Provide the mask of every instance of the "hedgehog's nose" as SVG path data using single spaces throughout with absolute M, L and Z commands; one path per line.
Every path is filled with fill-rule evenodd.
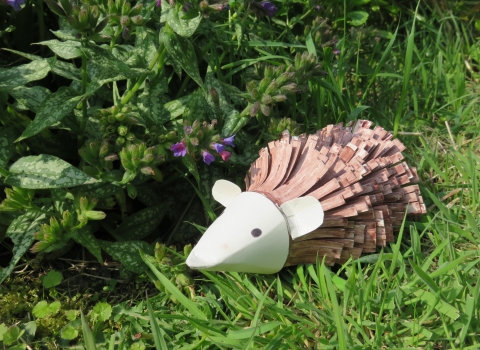
M 193 250 L 189 255 L 186 261 L 186 263 L 190 268 L 195 269 L 201 269 L 207 267 L 212 264 L 207 263 L 204 259 L 203 259 L 197 256 Z

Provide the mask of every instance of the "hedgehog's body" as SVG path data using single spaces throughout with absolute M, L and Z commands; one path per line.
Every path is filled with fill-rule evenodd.
M 286 229 L 290 233 L 287 256 L 282 257 L 285 266 L 316 262 L 317 256 L 328 264 L 341 263 L 352 257 L 357 258 L 364 252 L 374 252 L 376 248 L 394 240 L 393 232 L 399 228 L 405 214 L 420 214 L 426 211 L 417 185 L 408 185 L 418 181 L 416 170 L 407 166 L 401 153 L 405 148 L 399 140 L 392 140 L 392 135 L 380 127 L 370 130 L 371 122 L 361 120 L 354 126 L 330 125 L 311 136 L 291 137 L 286 131 L 281 140 L 269 143 L 268 148 L 261 149 L 259 158 L 253 163 L 245 180 L 247 192 L 257 192 L 270 200 L 283 215 Z M 193 267 L 214 270 L 229 270 L 233 264 L 222 265 L 222 260 L 230 258 L 219 258 L 214 265 L 203 266 L 193 263 L 193 256 L 197 257 L 223 236 L 213 224 L 194 250 L 189 265 Z M 221 231 L 228 230 L 228 224 L 236 214 L 242 216 L 237 207 L 236 213 L 227 212 L 218 219 L 224 223 Z M 240 190 L 230 188 L 225 192 L 221 189 L 216 191 L 217 197 L 238 195 Z M 322 205 L 315 208 L 311 201 L 299 209 L 298 198 L 305 202 L 313 196 Z M 270 237 L 280 238 L 284 229 L 277 225 Z M 233 270 L 249 272 L 276 272 L 247 268 Z M 261 215 L 251 224 L 252 229 L 262 223 Z M 256 240 L 245 244 L 242 249 L 253 249 Z M 211 238 L 208 246 L 201 244 L 207 237 Z M 248 215 L 240 220 L 248 225 Z M 301 214 L 308 213 L 312 218 L 307 218 Z M 207 255 L 216 254 L 214 248 Z M 321 216 L 320 222 L 312 216 Z M 229 198 L 226 205 L 235 199 Z M 243 235 L 240 231 L 234 235 Z M 305 223 L 305 227 L 297 227 Z M 250 206 L 244 204 L 241 208 Z

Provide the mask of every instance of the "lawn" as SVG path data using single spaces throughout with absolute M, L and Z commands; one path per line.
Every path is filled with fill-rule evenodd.
M 199 2 L 95 1 L 81 2 L 29 0 L 23 5 L 17 0 L 19 11 L 0 4 L 0 137 L 0 175 L 5 194 L 0 209 L 0 343 L 7 349 L 343 349 L 480 349 L 480 7 L 472 2 L 432 1 L 390 3 L 381 1 L 329 1 Z M 417 167 L 427 214 L 405 218 L 394 243 L 341 265 L 326 266 L 320 255 L 316 264 L 288 267 L 273 275 L 195 271 L 186 268 L 185 259 L 194 244 L 223 208 L 214 201 L 210 190 L 217 179 L 225 178 L 242 186 L 246 172 L 262 147 L 281 136 L 282 131 L 311 134 L 329 124 L 343 123 L 366 118 L 390 131 L 408 147 L 403 153 L 409 165 Z M 211 143 L 224 143 L 226 153 L 213 153 Z M 224 140 L 235 134 L 235 148 Z M 205 149 L 214 158 L 210 165 Z

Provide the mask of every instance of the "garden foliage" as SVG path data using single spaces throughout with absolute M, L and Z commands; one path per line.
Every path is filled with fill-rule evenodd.
M 0 341 L 19 349 L 34 338 L 37 325 L 62 312 L 62 327 L 54 326 L 64 345 L 82 335 L 87 350 L 99 346 L 177 348 L 190 344 L 207 348 L 379 348 L 396 344 L 415 347 L 437 344 L 459 347 L 478 345 L 478 276 L 478 263 L 467 250 L 480 243 L 478 227 L 478 119 L 473 118 L 478 100 L 465 80 L 479 80 L 480 49 L 471 43 L 476 18 L 463 8 L 448 7 L 469 23 L 443 22 L 441 6 L 423 7 L 409 2 L 359 1 L 295 1 L 39 0 L 0 0 L 0 179 L 4 193 L 0 207 L 0 239 L 9 259 L 0 271 L 0 283 L 7 280 L 21 260 L 42 264 L 68 254 L 79 257 L 81 252 L 101 263 L 112 259 L 122 263 L 122 277 L 148 276 L 160 292 L 158 297 L 132 307 L 125 302 L 113 307 L 102 301 L 86 316 L 55 301 L 40 300 L 31 311 L 37 320 L 8 327 L 0 323 Z M 422 132 L 418 142 L 405 141 L 420 159 L 419 172 L 425 181 L 424 197 L 435 212 L 403 234 L 411 239 L 403 255 L 401 237 L 391 252 L 362 258 L 367 267 L 349 262 L 335 274 L 320 263 L 299 268 L 275 277 L 249 279 L 246 275 L 205 273 L 206 282 L 197 289 L 183 262 L 199 232 L 216 218 L 217 208 L 210 191 L 217 178 L 229 178 L 239 184 L 259 149 L 279 137 L 286 128 L 293 134 L 312 132 L 330 123 L 350 121 L 361 117 L 370 119 L 395 132 Z M 62 282 L 62 275 L 54 271 L 43 278 L 43 285 L 56 300 L 55 287 Z M 172 243 L 184 246 L 184 255 L 165 247 Z M 424 130 L 446 124 L 447 130 L 423 134 Z M 451 154 L 445 151 L 445 134 L 456 150 Z M 425 306 L 420 320 L 414 319 L 417 304 Z M 464 29 L 456 38 L 446 35 L 459 27 Z M 120 330 L 111 332 L 112 324 L 125 326 Z M 449 207 L 443 200 L 458 197 Z

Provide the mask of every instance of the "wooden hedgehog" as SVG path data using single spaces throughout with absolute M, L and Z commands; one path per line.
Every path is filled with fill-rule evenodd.
M 212 189 L 214 198 L 227 208 L 206 231 L 187 259 L 187 265 L 192 268 L 214 271 L 231 271 L 261 273 L 275 273 L 285 266 L 316 262 L 317 256 L 328 264 L 343 263 L 351 257 L 356 259 L 363 253 L 375 252 L 377 246 L 381 247 L 394 240 L 394 232 L 398 231 L 405 214 L 420 214 L 426 212 L 418 186 L 413 184 L 418 181 L 416 169 L 406 166 L 401 152 L 406 148 L 399 140 L 379 126 L 371 130 L 372 122 L 360 119 L 354 127 L 352 123 L 345 127 L 341 124 L 327 126 L 314 135 L 293 137 L 286 131 L 280 140 L 272 142 L 259 152 L 259 158 L 253 162 L 245 179 L 247 192 L 243 192 L 236 184 L 223 180 L 217 181 Z

